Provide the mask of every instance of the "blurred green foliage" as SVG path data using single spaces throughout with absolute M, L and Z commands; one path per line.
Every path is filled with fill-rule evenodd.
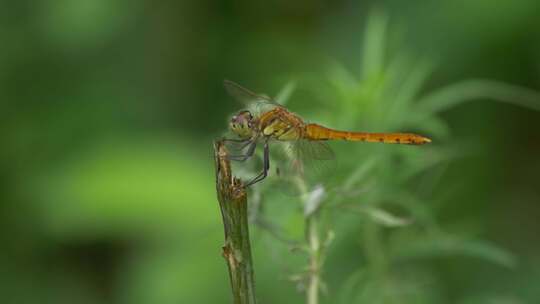
M 289 81 L 297 82 L 287 106 L 307 119 L 333 127 L 372 131 L 413 131 L 427 134 L 435 140 L 429 148 L 335 143 L 339 166 L 336 188 L 357 194 L 325 201 L 324 229 L 333 231 L 336 239 L 328 248 L 323 274 L 328 290 L 323 303 L 538 303 L 540 274 L 538 159 L 540 149 L 538 99 L 540 67 L 540 23 L 535 13 L 539 8 L 537 1 L 378 2 L 338 1 L 213 1 L 172 2 L 102 1 L 12 1 L 1 4 L 0 33 L 3 42 L 0 51 L 1 168 L 1 211 L 0 290 L 2 303 L 228 303 L 230 299 L 228 276 L 220 252 L 223 236 L 213 181 L 212 139 L 223 133 L 228 117 L 239 108 L 220 87 L 226 77 L 259 92 L 276 93 Z M 279 240 L 266 229 L 252 228 L 258 296 L 262 302 L 295 303 L 304 301 L 289 278 L 306 265 L 303 253 L 290 254 L 290 244 Z M 295 199 L 266 195 L 262 186 L 262 217 L 288 239 L 303 240 L 303 218 Z M 412 221 L 403 227 L 401 218 Z

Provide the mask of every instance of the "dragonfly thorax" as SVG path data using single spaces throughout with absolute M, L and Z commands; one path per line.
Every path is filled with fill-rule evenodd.
M 240 111 L 237 115 L 233 116 L 229 124 L 229 127 L 232 132 L 236 134 L 241 138 L 251 138 L 254 131 L 252 125 L 253 118 L 252 114 L 248 111 Z

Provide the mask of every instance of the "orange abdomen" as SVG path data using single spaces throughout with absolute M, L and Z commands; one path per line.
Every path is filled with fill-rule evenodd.
M 341 140 L 354 141 L 377 142 L 397 144 L 414 144 L 418 145 L 431 142 L 430 139 L 422 136 L 410 133 L 377 133 L 355 132 L 341 131 L 332 129 L 316 124 L 307 124 L 305 127 L 305 135 L 307 139 L 316 140 Z

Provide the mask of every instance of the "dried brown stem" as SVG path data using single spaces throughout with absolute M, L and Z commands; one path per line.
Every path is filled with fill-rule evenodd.
M 222 253 L 227 263 L 228 267 L 234 302 L 236 304 L 251 304 L 256 303 L 254 287 L 254 276 L 250 243 L 248 225 L 247 202 L 247 197 L 245 189 L 240 180 L 234 177 L 232 173 L 230 163 L 227 157 L 227 151 L 221 140 L 214 143 L 214 152 L 216 172 L 216 189 L 224 226 L 225 238 L 225 243 L 222 248 Z

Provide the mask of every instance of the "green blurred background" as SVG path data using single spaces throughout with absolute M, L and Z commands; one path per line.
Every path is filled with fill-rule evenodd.
M 417 131 L 434 138 L 428 148 L 335 144 L 344 177 L 349 166 L 360 166 L 370 159 L 375 190 L 354 199 L 386 202 L 411 191 L 415 204 L 406 212 L 415 222 L 406 228 L 364 225 L 369 219 L 336 212 L 325 221 L 337 237 L 330 246 L 323 273 L 327 288 L 322 303 L 540 303 L 540 160 L 540 112 L 510 104 L 523 100 L 533 108 L 540 103 L 535 92 L 502 83 L 540 91 L 540 1 L 471 1 L 267 1 L 27 0 L 0 3 L 0 108 L 1 118 L 0 267 L 0 303 L 231 303 L 227 268 L 220 254 L 223 232 L 214 187 L 212 140 L 224 132 L 229 116 L 240 107 L 223 91 L 222 79 L 231 79 L 251 89 L 274 95 L 291 80 L 298 84 L 288 104 L 293 111 L 331 126 L 376 131 Z M 292 256 L 285 245 L 253 225 L 252 232 L 258 297 L 261 303 L 302 303 L 303 295 L 288 277 L 307 263 L 302 253 Z M 267 199 L 267 218 L 302 240 L 301 212 L 278 199 Z M 424 97 L 453 83 L 463 84 L 446 93 L 459 95 L 451 105 L 417 118 L 415 105 Z M 388 116 L 374 100 L 403 96 L 385 84 L 414 86 L 407 106 Z M 384 164 L 371 157 L 374 153 L 391 153 Z M 401 168 L 415 177 L 397 180 Z M 481 82 L 461 82 L 468 79 L 489 79 L 501 83 Z M 411 245 L 407 252 L 390 257 L 390 253 Z M 406 81 L 420 77 L 422 85 Z M 506 102 L 492 102 L 503 94 Z M 375 234 L 364 234 L 375 226 Z M 437 107 L 436 95 L 430 105 Z

